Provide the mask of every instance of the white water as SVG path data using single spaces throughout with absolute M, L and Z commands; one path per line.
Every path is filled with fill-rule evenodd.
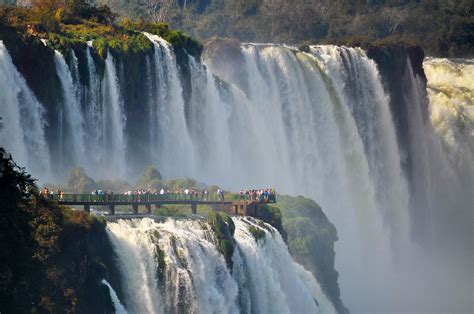
M 102 283 L 108 287 L 110 292 L 111 298 L 113 302 L 114 307 L 117 314 L 127 314 L 127 312 L 122 304 L 119 299 L 115 291 L 109 283 L 104 279 L 103 278 Z
M 188 220 L 169 220 L 161 223 L 145 218 L 133 220 L 121 220 L 107 225 L 107 231 L 118 257 L 118 261 L 125 284 L 126 303 L 128 312 L 167 313 L 186 311 L 188 313 L 275 313 L 316 313 L 318 309 L 313 298 L 317 298 L 328 309 L 328 313 L 335 313 L 330 303 L 322 293 L 313 276 L 292 261 L 285 244 L 275 229 L 265 230 L 265 238 L 256 242 L 248 230 L 252 222 L 241 219 L 234 219 L 236 226 L 235 236 L 236 246 L 233 257 L 234 267 L 231 274 L 222 255 L 218 252 L 213 240 L 213 234 L 208 223 Z M 166 266 L 159 264 L 158 249 L 163 252 Z M 163 272 L 162 278 L 158 273 Z
M 61 139 L 63 143 L 63 150 L 61 154 L 68 154 L 72 165 L 78 165 L 83 166 L 86 161 L 86 149 L 85 144 L 84 121 L 81 107 L 77 99 L 77 93 L 71 72 L 65 61 L 63 56 L 59 51 L 55 51 L 54 59 L 58 76 L 62 86 L 62 92 L 63 99 L 61 112 L 64 116 L 61 117 L 61 121 L 66 122 L 61 131 L 63 134 L 67 134 L 67 136 Z M 77 62 L 74 62 L 75 66 L 77 67 Z
M 86 104 L 85 109 L 86 130 L 87 137 L 88 149 L 94 153 L 88 155 L 89 161 L 92 166 L 99 171 L 101 165 L 103 165 L 105 156 L 101 148 L 105 143 L 102 125 L 103 113 L 102 115 L 101 94 L 101 84 L 91 52 L 91 44 L 89 44 L 86 49 L 87 68 L 88 72 L 89 82 L 85 88 L 84 103 Z
M 343 301 L 353 311 L 409 310 L 416 311 L 470 309 L 473 305 L 465 297 L 472 289 L 467 271 L 472 270 L 472 226 L 473 182 L 471 150 L 472 129 L 459 126 L 459 121 L 468 126 L 473 122 L 469 114 L 471 99 L 468 66 L 456 67 L 449 82 L 429 83 L 433 125 L 423 119 L 424 93 L 420 78 L 415 76 L 408 63 L 405 73 L 403 97 L 410 106 L 407 132 L 410 138 L 408 150 L 399 149 L 387 97 L 375 65 L 362 50 L 329 46 L 311 46 L 311 54 L 298 52 L 290 47 L 242 44 L 243 62 L 236 64 L 229 61 L 227 73 L 208 60 L 209 68 L 190 57 L 187 66 L 178 66 L 172 47 L 159 36 L 145 34 L 154 44 L 154 54 L 147 59 L 147 69 L 143 69 L 144 89 L 148 98 L 142 109 L 149 108 L 148 129 L 143 128 L 143 139 L 129 137 L 125 107 L 117 73 L 118 65 L 108 53 L 104 74 L 100 77 L 88 50 L 89 92 L 90 100 L 79 102 L 85 104 L 86 129 L 89 158 L 84 166 L 90 174 L 100 176 L 123 176 L 137 167 L 128 161 L 141 159 L 126 147 L 130 141 L 137 141 L 149 147 L 149 156 L 142 158 L 158 167 L 166 178 L 187 176 L 235 190 L 245 187 L 273 186 L 284 193 L 305 195 L 317 200 L 338 230 L 339 240 L 336 244 L 336 261 Z M 9 112 L 15 122 L 6 132 L 18 143 L 18 156 L 26 156 L 24 142 L 19 134 L 25 131 L 13 98 L 8 98 Z M 457 115 L 447 115 L 447 105 L 439 105 L 449 93 L 436 91 L 452 82 L 462 95 L 463 103 L 455 108 Z M 412 160 L 412 168 L 407 179 L 402 172 L 401 163 Z M 153 309 L 153 302 L 146 292 L 142 303 Z M 66 151 L 69 133 L 65 132 L 61 144 Z M 69 90 L 68 76 L 65 68 L 62 83 Z M 235 85 L 229 85 L 210 74 L 215 73 Z M 187 281 L 186 272 L 177 272 L 175 276 Z M 183 93 L 190 87 L 189 100 Z M 167 296 L 172 304 L 178 302 L 171 296 Z M 426 291 L 420 297 L 416 290 Z M 151 282 L 148 291 L 155 289 Z M 199 297 L 189 293 L 191 299 Z
M 2 41 L 0 41 L 0 84 L 1 88 L 0 97 L 0 116 L 2 119 L 3 128 L 0 132 L 0 145 L 4 147 L 12 156 L 17 164 L 24 167 L 35 176 L 39 176 L 46 179 L 50 174 L 50 163 L 48 147 L 44 137 L 46 121 L 44 117 L 45 111 L 43 107 L 38 101 L 27 85 L 25 81 L 16 69 L 8 52 Z
M 154 153 L 156 160 L 160 160 L 160 171 L 167 176 L 189 176 L 193 175 L 194 162 L 193 151 L 189 149 L 193 146 L 186 123 L 184 101 L 182 94 L 183 89 L 179 80 L 179 75 L 175 57 L 171 45 L 158 36 L 146 33 L 144 33 L 154 44 L 154 68 L 156 86 L 153 86 L 155 93 L 151 95 L 150 104 L 155 107 L 156 117 L 152 120 L 156 129 L 155 133 L 150 136 L 150 141 L 149 145 L 157 148 Z
M 116 71 L 116 66 L 112 55 L 108 52 L 105 62 L 105 73 L 103 81 L 103 96 L 102 111 L 104 116 L 102 123 L 102 134 L 105 134 L 104 140 L 105 152 L 112 158 L 106 158 L 107 168 L 114 173 L 115 177 L 124 178 L 127 172 L 126 159 L 125 128 L 126 117 L 124 113 L 122 98 L 120 92 L 120 88 Z
M 428 80 L 428 95 L 430 100 L 431 110 L 431 121 L 435 131 L 441 139 L 450 161 L 456 168 L 460 170 L 457 175 L 463 178 L 467 184 L 472 183 L 474 171 L 474 123 L 474 63 L 470 60 L 429 59 L 423 64 Z
M 349 108 L 355 120 L 359 134 L 363 142 L 370 169 L 370 173 L 376 189 L 377 207 L 383 214 L 385 223 L 391 227 L 392 232 L 396 233 L 394 241 L 398 245 L 405 245 L 407 240 L 401 237 L 409 234 L 409 223 L 408 210 L 409 194 L 407 184 L 401 169 L 400 156 L 394 127 L 389 106 L 389 100 L 383 89 L 380 77 L 374 61 L 368 59 L 364 52 L 360 49 L 352 49 L 330 46 L 317 46 L 312 48 L 313 54 L 322 61 L 324 70 L 334 81 L 334 85 L 340 96 Z

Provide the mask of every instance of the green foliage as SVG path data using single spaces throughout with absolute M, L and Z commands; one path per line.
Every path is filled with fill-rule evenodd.
M 14 28 L 20 33 L 24 33 L 46 39 L 53 48 L 63 52 L 80 44 L 85 45 L 86 41 L 93 40 L 93 46 L 100 57 L 104 58 L 109 49 L 116 53 L 125 55 L 136 54 L 147 54 L 153 52 L 153 44 L 140 32 L 147 31 L 161 36 L 170 42 L 177 51 L 184 49 L 192 55 L 199 58 L 202 51 L 202 45 L 188 36 L 176 31 L 169 29 L 167 24 L 157 23 L 145 23 L 141 21 L 136 22 L 126 19 L 119 25 L 112 24 L 117 16 L 108 6 L 93 7 L 83 0 L 68 0 L 65 5 L 61 1 L 51 0 L 51 4 L 47 1 L 41 2 L 39 7 L 34 9 L 22 8 L 13 8 L 0 5 L 0 23 Z
M 44 12 L 39 15 L 39 23 L 44 31 L 48 33 L 53 32 L 59 32 L 60 30 L 60 25 L 58 21 L 55 18 L 54 14 L 49 12 Z
M 149 182 L 156 181 L 156 180 L 161 181 L 162 177 L 160 173 L 157 168 L 151 166 L 146 169 L 145 169 L 137 183 L 137 186 L 146 186 Z
M 296 261 L 315 274 L 323 290 L 335 305 L 338 312 L 347 312 L 340 299 L 340 294 L 339 287 L 337 282 L 338 274 L 334 267 L 335 256 L 334 247 L 334 242 L 337 241 L 337 232 L 335 227 L 328 219 L 317 203 L 310 199 L 300 196 L 294 197 L 278 195 L 278 202 L 272 205 L 281 210 L 282 216 L 283 226 L 287 234 L 287 242 L 290 253 Z
M 214 233 L 217 242 L 216 245 L 219 251 L 224 257 L 229 268 L 232 269 L 233 262 L 232 261 L 232 257 L 234 250 L 234 242 L 233 235 L 235 230 L 235 226 L 233 222 L 231 217 L 224 213 L 216 212 L 210 212 L 208 216 L 208 222 L 212 229 Z
M 155 258 L 157 266 L 157 272 L 156 270 L 157 278 L 162 284 L 164 281 L 166 269 L 165 254 L 165 252 L 158 246 L 157 246 L 156 251 Z
M 98 188 L 99 188 L 96 182 L 85 173 L 85 169 L 81 167 L 78 167 L 71 170 L 68 181 L 68 186 L 71 192 L 80 194 L 85 193 L 87 194 Z
M 122 179 L 117 179 L 113 180 L 97 180 L 96 182 L 97 186 L 106 191 L 112 191 L 118 193 L 122 193 L 131 189 L 132 185 L 128 182 Z
M 188 36 L 179 31 L 175 30 L 170 30 L 168 24 L 164 23 L 147 23 L 142 20 L 133 21 L 130 19 L 124 19 L 121 24 L 124 28 L 130 30 L 147 32 L 153 34 L 158 35 L 163 38 L 170 43 L 171 43 L 175 50 L 183 49 L 191 55 L 200 58 L 203 48 L 202 44 Z
M 194 179 L 188 178 L 183 178 L 179 179 L 171 179 L 166 182 L 166 186 L 167 186 L 172 189 L 192 188 L 196 188 L 197 187 L 197 183 Z
M 271 1 L 257 0 L 211 1 L 188 0 L 185 7 L 174 5 L 165 17 L 171 26 L 185 30 L 193 37 L 204 40 L 214 36 L 239 39 L 248 42 L 275 42 L 292 44 L 311 43 L 339 43 L 358 42 L 364 37 L 364 44 L 380 40 L 402 42 L 414 42 L 421 46 L 431 55 L 450 56 L 470 56 L 472 51 L 474 28 L 473 12 L 474 8 L 472 0 L 430 1 L 426 0 L 408 1 L 378 0 L 374 1 L 346 0 L 325 0 L 311 1 L 299 0 L 289 1 L 275 0 Z M 105 0 L 106 3 L 112 6 L 125 15 L 135 17 L 151 15 L 140 1 Z
M 257 242 L 260 238 L 261 239 L 265 238 L 265 231 L 260 228 L 254 226 L 250 226 L 248 230 L 254 237 Z
M 225 239 L 221 240 L 220 240 L 218 245 L 218 249 L 224 257 L 232 256 L 234 250 L 234 246 L 233 241 Z M 227 262 L 227 258 L 226 259 Z
M 186 217 L 190 212 L 190 210 L 189 205 L 167 205 L 165 206 L 160 207 L 162 208 L 157 208 L 154 212 L 155 215 L 169 217 Z
M 65 9 L 63 15 L 62 21 L 71 24 L 80 23 L 82 19 L 92 20 L 92 21 L 104 24 L 112 24 L 117 16 L 116 14 L 111 11 L 109 7 L 105 5 L 96 7 L 91 5 L 83 0 L 67 0 Z
M 113 306 L 108 295 L 104 294 L 100 281 L 106 274 L 102 263 L 92 252 L 93 248 L 98 251 L 105 237 L 105 222 L 97 220 L 85 213 L 64 209 L 39 196 L 30 176 L 14 164 L 4 150 L 0 148 L 0 199 L 2 206 L 2 214 L 0 218 L 0 296 L 0 311 L 5 313 L 50 312 L 113 312 Z M 94 295 L 94 302 L 84 297 L 89 293 Z
M 282 236 L 285 241 L 287 239 L 287 235 L 282 222 L 282 215 L 280 209 L 277 207 L 267 205 L 260 207 L 258 214 L 258 218 L 271 225 L 277 229 Z

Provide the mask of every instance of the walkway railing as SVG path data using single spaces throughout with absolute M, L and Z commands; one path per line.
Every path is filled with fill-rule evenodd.
M 62 202 L 76 202 L 80 203 L 95 202 L 118 203 L 148 203 L 171 202 L 228 202 L 241 200 L 245 200 L 266 203 L 275 203 L 276 199 L 274 194 L 270 194 L 267 198 L 249 199 L 248 197 L 240 198 L 235 195 L 229 195 L 223 199 L 220 198 L 216 195 L 210 195 L 204 196 L 200 195 L 172 194 L 140 194 L 142 195 L 134 194 L 130 195 L 120 194 L 103 194 L 99 195 L 95 194 L 63 194 L 61 195 L 56 194 L 52 195 L 49 195 L 49 198 L 55 201 Z

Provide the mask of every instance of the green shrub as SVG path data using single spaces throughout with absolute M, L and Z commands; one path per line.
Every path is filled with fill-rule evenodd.
M 216 212 L 211 211 L 208 216 L 208 222 L 211 227 L 213 231 L 217 241 L 216 245 L 219 251 L 224 257 L 229 268 L 232 269 L 233 264 L 232 260 L 232 256 L 234 251 L 234 242 L 233 235 L 235 230 L 235 226 L 233 222 L 231 217 L 224 213 Z
M 85 193 L 87 194 L 96 189 L 99 188 L 96 182 L 86 174 L 85 169 L 81 167 L 78 167 L 71 170 L 68 181 L 68 187 L 71 192 L 78 193 Z
M 250 226 L 248 230 L 252 234 L 256 241 L 259 241 L 257 240 L 261 239 L 265 238 L 265 231 L 260 228 L 254 226 Z

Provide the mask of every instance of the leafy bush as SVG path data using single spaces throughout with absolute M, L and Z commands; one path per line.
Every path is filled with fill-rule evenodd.
M 120 25 L 113 25 L 114 20 L 117 16 L 106 6 L 93 7 L 84 0 L 68 0 L 65 5 L 61 0 L 35 0 L 34 9 L 9 7 L 0 5 L 0 27 L 13 27 L 20 33 L 26 32 L 31 35 L 47 39 L 53 48 L 65 52 L 72 47 L 90 40 L 94 41 L 93 46 L 101 58 L 105 57 L 108 49 L 119 54 L 147 54 L 153 52 L 153 44 L 141 32 L 146 31 L 161 36 L 166 39 L 178 50 L 184 49 L 196 57 L 200 57 L 203 48 L 200 43 L 177 31 L 171 31 L 167 24 L 157 23 L 146 23 L 142 21 L 132 21 L 125 18 Z

